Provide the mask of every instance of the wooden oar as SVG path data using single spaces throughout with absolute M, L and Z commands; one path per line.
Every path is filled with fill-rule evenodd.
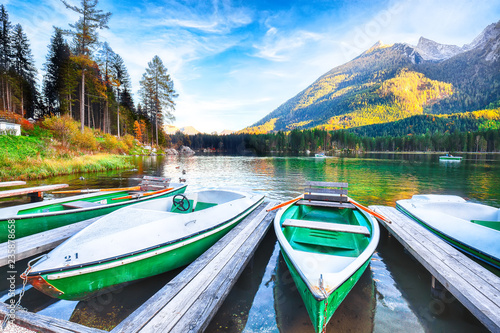
M 121 188 L 101 189 L 95 189 L 75 190 L 57 191 L 51 192 L 54 193 L 61 194 L 66 193 L 64 194 L 75 193 L 89 193 L 105 191 L 136 191 L 140 190 L 140 186 L 136 186 L 134 187 Z
M 169 191 L 175 188 L 168 188 L 166 189 L 160 190 L 152 192 L 148 192 L 141 195 L 132 195 L 116 198 L 111 199 L 113 200 L 118 200 L 127 199 L 138 198 L 151 195 L 157 194 Z
M 303 195 L 302 195 L 298 197 L 283 203 L 266 210 L 268 212 L 275 210 L 290 204 L 295 202 L 303 198 Z
M 362 205 L 350 198 L 348 198 L 348 201 L 357 207 L 363 210 L 377 218 L 387 223 L 391 224 L 392 222 L 380 214 L 379 214 L 368 208 Z

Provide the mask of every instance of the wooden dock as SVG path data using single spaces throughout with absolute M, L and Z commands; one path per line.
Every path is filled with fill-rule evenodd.
M 30 197 L 32 202 L 41 201 L 43 198 L 43 192 L 50 191 L 62 188 L 68 187 L 68 184 L 55 184 L 53 185 L 47 185 L 27 188 L 23 188 L 17 189 L 12 190 L 0 191 L 0 198 L 12 197 L 26 194 Z
M 249 216 L 239 224 L 217 243 L 184 270 L 121 323 L 111 331 L 112 333 L 123 332 L 199 332 L 205 329 L 223 302 L 268 230 L 275 213 L 265 211 L 276 203 L 263 203 Z
M 265 211 L 277 203 L 267 201 L 262 204 L 234 228 L 229 233 L 186 268 L 128 317 L 112 330 L 112 332 L 197 332 L 202 331 L 207 327 L 249 261 L 268 230 L 276 211 L 269 212 Z M 15 324 L 37 331 L 64 333 L 74 332 L 93 333 L 105 333 L 103 331 L 67 321 L 25 311 L 17 310 L 15 314 Z M 93 219 L 49 231 L 39 234 L 26 237 L 20 240 L 32 238 L 26 248 L 22 249 L 24 242 L 19 242 L 16 246 L 18 251 L 17 256 L 32 256 L 47 250 L 61 242 L 72 234 L 93 221 Z M 0 302 L 0 319 L 4 318 L 10 310 L 6 304 Z M 3 265 L 6 259 L 0 258 Z
M 21 238 L 15 240 L 16 257 L 16 261 L 31 257 L 54 248 L 65 240 L 92 223 L 100 217 L 96 217 L 91 219 L 50 230 Z M 8 264 L 8 242 L 0 243 L 0 268 Z
M 492 332 L 500 332 L 500 278 L 484 268 L 410 218 L 392 207 L 380 206 L 369 206 L 373 210 L 388 218 L 393 223 L 387 223 L 379 220 L 386 228 L 432 275 L 484 325 Z
M 17 186 L 24 185 L 27 183 L 24 181 L 10 181 L 6 182 L 0 182 L 0 187 L 6 187 Z

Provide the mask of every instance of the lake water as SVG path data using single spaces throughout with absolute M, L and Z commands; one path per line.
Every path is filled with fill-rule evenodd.
M 137 168 L 133 170 L 59 177 L 29 183 L 33 185 L 38 184 L 67 183 L 73 188 L 123 187 L 137 184 L 142 175 L 168 176 L 175 180 L 186 179 L 190 190 L 224 187 L 243 188 L 262 193 L 271 199 L 284 201 L 302 193 L 304 183 L 309 180 L 349 182 L 349 195 L 364 205 L 383 205 L 394 206 L 396 200 L 410 198 L 414 194 L 432 193 L 458 195 L 480 203 L 500 207 L 500 155 L 465 155 L 462 162 L 439 162 L 436 154 L 369 154 L 357 157 L 332 157 L 321 159 L 306 157 L 257 157 L 223 156 L 161 157 L 136 158 Z M 450 295 L 445 303 L 436 304 L 430 293 L 431 275 L 408 254 L 397 241 L 383 232 L 379 246 L 367 270 L 332 318 L 326 332 L 478 332 L 487 331 L 463 306 Z M 280 253 L 272 228 L 206 332 L 313 332 L 307 313 Z M 176 275 L 177 271 L 160 275 L 84 302 L 58 301 L 45 296 L 32 288 L 27 290 L 22 305 L 32 311 L 94 327 L 110 330 Z M 0 206 L 12 205 L 13 201 L 1 201 Z M 5 302 L 9 297 L 4 293 L 0 300 Z M 15 203 L 26 202 L 18 198 Z

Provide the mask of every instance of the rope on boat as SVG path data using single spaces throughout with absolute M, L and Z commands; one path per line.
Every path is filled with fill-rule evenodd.
M 328 296 L 324 287 L 323 282 L 323 278 L 322 274 L 320 274 L 319 287 L 319 289 L 323 295 L 325 299 L 324 318 L 323 322 L 322 333 L 326 333 L 326 329 L 328 314 L 327 315 L 328 301 Z
M 20 277 L 23 281 L 21 292 L 19 293 L 19 297 L 17 301 L 13 307 L 9 309 L 8 313 L 5 316 L 1 325 L 2 331 L 5 330 L 6 327 L 8 323 L 15 314 L 16 311 L 21 310 L 27 311 L 28 310 L 20 305 L 20 304 L 23 297 L 25 293 L 25 288 L 28 281 L 28 280 L 27 276 L 32 269 L 32 263 L 41 259 L 48 256 L 45 254 L 33 259 L 28 262 L 26 270 L 20 275 Z

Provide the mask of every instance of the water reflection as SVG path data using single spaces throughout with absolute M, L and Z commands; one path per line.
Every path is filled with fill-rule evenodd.
M 137 157 L 135 169 L 82 175 L 76 174 L 29 182 L 28 186 L 62 183 L 70 184 L 70 189 L 126 187 L 138 184 L 142 175 L 167 176 L 176 181 L 181 177 L 188 181 L 188 191 L 206 188 L 230 187 L 244 187 L 264 194 L 272 199 L 284 201 L 301 193 L 307 180 L 349 182 L 349 194 L 365 205 L 383 205 L 394 206 L 396 200 L 409 198 L 413 195 L 426 193 L 455 194 L 496 207 L 500 207 L 500 155 L 464 155 L 464 160 L 452 166 L 439 164 L 437 155 L 423 154 L 371 154 L 360 157 L 336 157 L 319 160 L 306 157 L 239 157 L 235 156 L 149 157 Z M 453 302 L 445 313 L 439 316 L 430 310 L 430 274 L 407 255 L 397 242 L 381 243 L 369 268 L 331 319 L 328 331 L 382 332 L 403 331 L 444 331 L 465 332 L 486 330 L 457 302 Z M 307 313 L 279 253 L 279 248 L 271 230 L 250 265 L 244 272 L 219 312 L 206 332 L 305 332 L 312 329 Z M 175 272 L 144 280 L 86 302 L 59 301 L 50 299 L 32 288 L 28 290 L 22 305 L 33 311 L 103 329 L 110 329 L 138 307 L 174 276 Z M 0 295 L 3 302 L 7 300 L 6 268 L 0 270 L 0 286 L 4 290 Z M 19 197 L 9 201 L 0 201 L 0 207 L 27 202 L 25 198 Z M 18 271 L 24 270 L 27 261 L 18 262 Z M 57 196 L 48 194 L 49 199 Z

